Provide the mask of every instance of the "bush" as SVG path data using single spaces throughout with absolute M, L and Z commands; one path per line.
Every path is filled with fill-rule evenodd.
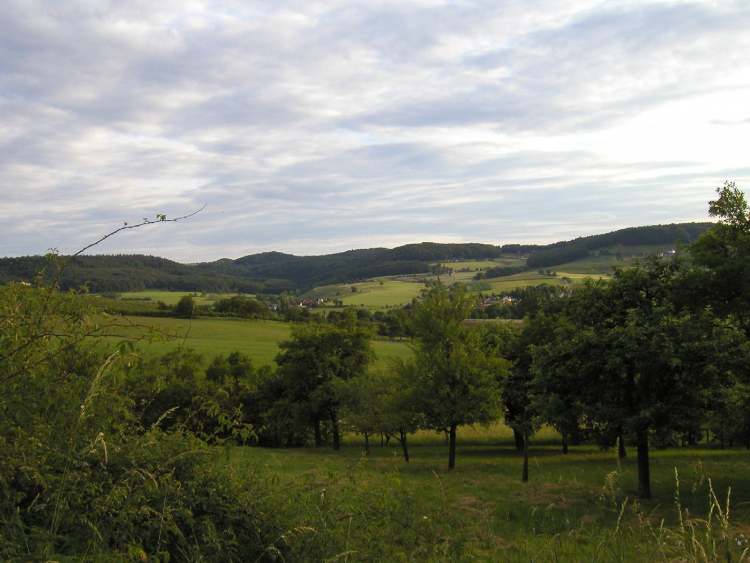
M 172 561 L 177 560 L 229 561 L 262 560 L 289 549 L 281 540 L 284 530 L 264 501 L 264 485 L 257 481 L 240 482 L 217 466 L 212 450 L 183 424 L 166 433 L 158 422 L 164 412 L 151 411 L 152 424 L 144 425 L 146 408 L 154 403 L 138 390 L 151 389 L 143 383 L 148 374 L 137 370 L 148 365 L 136 359 L 125 344 L 114 351 L 90 336 L 102 333 L 90 304 L 73 293 L 58 292 L 54 287 L 33 288 L 14 284 L 0 288 L 0 513 L 0 560 L 45 560 L 53 558 Z M 156 363 L 165 375 L 180 383 L 183 390 L 195 375 L 194 358 L 179 351 Z M 202 395 L 189 390 L 190 409 L 199 410 Z M 162 407 L 168 411 L 174 398 L 163 398 Z

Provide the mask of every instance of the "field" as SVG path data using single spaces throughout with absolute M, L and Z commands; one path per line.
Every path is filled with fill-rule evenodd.
M 479 291 L 485 291 L 502 292 L 524 287 L 540 285 L 556 285 L 577 284 L 581 283 L 588 278 L 602 278 L 608 276 L 598 273 L 585 273 L 571 272 L 567 270 L 563 271 L 554 270 L 554 275 L 542 274 L 536 271 L 530 271 L 497 278 L 491 278 L 472 283 L 469 287 Z
M 499 425 L 489 429 L 460 428 L 457 467 L 452 473 L 445 469 L 447 452 L 440 435 L 424 433 L 412 440 L 411 463 L 404 463 L 397 445 L 372 447 L 370 456 L 364 456 L 360 441 L 349 436 L 348 446 L 337 453 L 326 449 L 273 450 L 258 448 L 235 448 L 217 462 L 240 474 L 269 480 L 275 507 L 311 534 L 325 534 L 338 539 L 338 549 L 326 556 L 330 558 L 348 549 L 348 560 L 408 561 L 413 560 L 451 561 L 458 560 L 525 561 L 704 561 L 685 557 L 692 540 L 688 524 L 684 534 L 679 532 L 675 493 L 677 470 L 683 518 L 705 517 L 709 504 L 709 479 L 722 506 L 731 487 L 731 528 L 726 533 L 736 556 L 746 546 L 750 520 L 750 456 L 744 450 L 690 449 L 653 450 L 652 455 L 653 501 L 636 501 L 635 451 L 620 463 L 614 453 L 589 446 L 573 447 L 568 455 L 561 455 L 553 433 L 546 431 L 531 445 L 530 483 L 520 483 L 522 457 L 511 446 L 508 430 Z M 714 533 L 720 532 L 720 519 L 715 510 L 712 516 Z M 702 535 L 706 525 L 692 521 Z
M 371 309 L 380 309 L 407 304 L 424 289 L 424 285 L 418 281 L 406 281 L 398 279 L 384 277 L 350 284 L 338 284 L 318 287 L 305 294 L 306 297 L 315 298 L 321 297 L 341 300 L 344 306 L 353 306 Z
M 182 291 L 168 291 L 146 290 L 148 291 L 127 292 L 123 292 L 119 294 L 120 299 L 125 300 L 148 301 L 156 303 L 160 301 L 171 306 L 176 305 L 180 298 L 186 295 L 192 295 L 197 305 L 211 305 L 218 300 L 230 297 L 236 294 L 228 293 L 206 293 Z
M 140 342 L 138 346 L 146 352 L 162 354 L 183 345 L 191 348 L 208 358 L 233 352 L 240 351 L 251 357 L 256 366 L 271 364 L 279 350 L 278 344 L 290 337 L 292 324 L 276 321 L 230 319 L 195 319 L 191 320 L 171 318 L 124 317 L 113 319 L 117 325 L 116 334 L 132 338 L 144 336 L 155 330 L 154 338 Z M 375 368 L 386 368 L 390 358 L 407 357 L 411 352 L 406 343 L 383 340 L 373 340 L 373 349 L 376 355 Z

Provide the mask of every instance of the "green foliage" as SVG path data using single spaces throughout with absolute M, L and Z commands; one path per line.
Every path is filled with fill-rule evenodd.
M 544 268 L 578 260 L 587 257 L 591 251 L 597 250 L 619 245 L 628 246 L 687 243 L 694 241 L 704 232 L 713 225 L 709 223 L 685 223 L 677 224 L 628 228 L 601 235 L 578 238 L 570 241 L 555 243 L 532 253 L 527 261 L 527 266 L 532 269 L 539 268 Z
M 220 313 L 234 315 L 245 318 L 267 319 L 271 317 L 271 312 L 267 305 L 255 299 L 248 297 L 239 295 L 217 301 L 214 305 L 214 310 Z
M 188 319 L 193 317 L 196 308 L 194 298 L 190 295 L 184 295 L 180 299 L 175 307 L 174 311 L 176 316 L 182 318 Z
M 0 451 L 0 560 L 99 559 L 241 561 L 262 559 L 271 550 L 280 555 L 290 548 L 279 541 L 284 529 L 264 504 L 261 483 L 240 482 L 208 463 L 206 443 L 183 429 L 193 423 L 188 415 L 167 434 L 160 428 L 171 413 L 183 407 L 201 413 L 206 405 L 196 404 L 196 358 L 178 352 L 159 361 L 156 382 L 148 380 L 143 364 L 129 353 L 127 346 L 109 350 L 92 337 L 100 328 L 88 302 L 77 295 L 58 291 L 55 287 L 30 287 L 14 284 L 0 288 Z
M 427 290 L 414 307 L 412 319 L 412 328 L 417 338 L 414 373 L 420 395 L 421 409 L 429 426 L 436 429 L 449 431 L 451 436 L 449 467 L 453 467 L 455 460 L 455 435 L 457 426 L 492 421 L 500 412 L 500 381 L 507 369 L 507 364 L 502 358 L 486 355 L 480 334 L 467 328 L 464 322 L 475 305 L 474 299 L 468 295 L 462 286 L 457 285 L 447 288 L 441 284 L 436 284 Z
M 281 351 L 276 360 L 282 381 L 283 397 L 279 397 L 295 407 L 297 419 L 305 425 L 312 425 L 317 446 L 321 443 L 321 424 L 323 420 L 330 421 L 332 427 L 333 447 L 338 450 L 340 443 L 339 418 L 344 392 L 342 383 L 365 374 L 373 355 L 370 346 L 370 331 L 357 324 L 355 319 L 347 318 L 339 325 L 311 325 L 294 327 L 291 340 L 280 343 Z
M 677 309 L 672 298 L 674 286 L 681 281 L 680 264 L 653 261 L 641 267 L 617 271 L 612 281 L 605 284 L 589 284 L 573 298 L 559 322 L 552 339 L 535 347 L 533 368 L 540 390 L 540 400 L 547 405 L 548 419 L 555 424 L 558 416 L 579 418 L 578 411 L 592 424 L 605 429 L 624 429 L 636 436 L 641 466 L 641 495 L 650 496 L 648 469 L 648 444 L 650 431 L 669 432 L 695 417 L 704 407 L 703 392 L 716 386 L 726 385 L 733 373 L 742 371 L 748 357 L 748 346 L 744 335 L 732 320 L 719 318 L 709 309 L 697 310 Z

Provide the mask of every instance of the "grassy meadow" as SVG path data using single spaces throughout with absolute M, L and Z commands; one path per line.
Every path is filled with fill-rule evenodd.
M 173 306 L 177 304 L 181 297 L 185 295 L 191 295 L 197 305 L 213 305 L 216 301 L 237 295 L 233 293 L 206 293 L 182 291 L 177 291 L 143 290 L 145 291 L 125 292 L 119 293 L 119 298 L 123 300 L 143 301 L 147 301 L 156 303 L 160 301 L 167 305 Z M 249 293 L 244 295 L 252 296 Z
M 709 480 L 722 507 L 731 488 L 729 540 L 733 558 L 719 550 L 722 560 L 733 561 L 746 545 L 750 530 L 750 455 L 743 450 L 722 450 L 705 448 L 654 450 L 652 454 L 653 501 L 638 501 L 634 450 L 620 463 L 614 451 L 601 451 L 593 446 L 572 447 L 569 454 L 562 455 L 554 433 L 544 429 L 531 444 L 530 483 L 520 482 L 522 457 L 513 449 L 509 430 L 499 424 L 489 428 L 460 428 L 456 470 L 446 471 L 447 451 L 442 436 L 423 431 L 412 438 L 411 463 L 404 463 L 397 442 L 382 448 L 377 440 L 368 457 L 364 455 L 361 439 L 349 435 L 346 447 L 336 453 L 327 449 L 274 450 L 259 448 L 232 448 L 216 459 L 218 464 L 241 475 L 270 480 L 277 507 L 310 534 L 324 534 L 336 539 L 335 546 L 344 546 L 346 555 L 334 551 L 325 555 L 351 561 L 454 561 L 471 560 L 504 561 L 710 561 L 714 558 L 685 557 L 693 541 L 706 543 L 705 525 L 687 518 L 706 518 L 709 507 Z M 686 524 L 685 533 L 679 531 L 675 470 L 679 476 L 680 504 Z M 719 533 L 720 519 L 715 506 L 712 516 L 713 533 Z M 704 535 L 691 539 L 690 525 Z
M 179 319 L 170 317 L 141 317 L 127 316 L 109 319 L 107 323 L 113 325 L 109 330 L 117 335 L 133 339 L 138 338 L 142 339 L 138 344 L 139 348 L 148 353 L 162 354 L 184 345 L 195 350 L 207 358 L 239 351 L 250 356 L 256 366 L 272 364 L 275 357 L 279 351 L 279 343 L 290 338 L 293 324 L 279 321 L 218 318 Z M 373 343 L 373 349 L 376 355 L 375 368 L 386 368 L 391 358 L 405 358 L 412 352 L 405 342 L 382 340 L 375 339 Z
M 382 309 L 390 307 L 405 305 L 418 296 L 424 285 L 418 281 L 406 281 L 402 279 L 383 277 L 361 282 L 346 284 L 337 284 L 318 287 L 306 293 L 305 297 L 316 298 L 320 297 L 341 300 L 344 306 L 352 306 L 370 309 Z

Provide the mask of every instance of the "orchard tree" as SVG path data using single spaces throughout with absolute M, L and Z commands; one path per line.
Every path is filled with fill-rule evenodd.
M 175 307 L 175 316 L 182 318 L 192 318 L 194 314 L 195 310 L 195 301 L 191 295 L 183 295 L 178 302 Z
M 704 409 L 703 391 L 730 378 L 735 371 L 744 369 L 747 347 L 745 336 L 731 320 L 718 319 L 709 308 L 696 312 L 676 309 L 671 299 L 676 265 L 654 261 L 644 265 L 617 271 L 603 292 L 590 296 L 590 306 L 569 311 L 574 330 L 559 331 L 552 341 L 535 352 L 535 370 L 540 374 L 548 373 L 552 366 L 558 366 L 553 376 L 569 380 L 559 384 L 580 390 L 582 411 L 592 424 L 605 428 L 619 428 L 635 437 L 637 447 L 639 493 L 642 498 L 651 498 L 649 451 L 649 435 L 653 432 L 665 432 L 679 427 Z
M 437 430 L 447 431 L 449 435 L 449 469 L 455 468 L 457 427 L 464 424 L 487 423 L 498 417 L 500 412 L 500 379 L 507 373 L 508 361 L 485 355 L 479 330 L 468 327 L 464 324 L 475 304 L 475 299 L 469 296 L 462 285 L 454 285 L 449 288 L 438 282 L 428 288 L 414 306 L 412 317 L 412 328 L 416 337 L 414 375 L 420 395 L 421 409 L 428 425 Z
M 704 233 L 689 249 L 694 262 L 699 268 L 696 273 L 705 274 L 695 278 L 691 301 L 711 304 L 716 312 L 723 315 L 735 314 L 745 329 L 750 334 L 750 210 L 744 194 L 733 182 L 726 182 L 722 188 L 717 188 L 718 199 L 709 202 L 709 214 L 719 219 L 718 223 Z
M 321 424 L 324 420 L 330 420 L 333 440 L 333 448 L 338 450 L 340 446 L 339 411 L 341 404 L 341 382 L 364 375 L 373 356 L 370 345 L 371 333 L 349 317 L 338 325 L 307 325 L 294 328 L 291 339 L 280 344 L 281 351 L 276 359 L 285 387 L 288 399 L 303 408 L 314 431 L 316 447 L 322 445 Z

